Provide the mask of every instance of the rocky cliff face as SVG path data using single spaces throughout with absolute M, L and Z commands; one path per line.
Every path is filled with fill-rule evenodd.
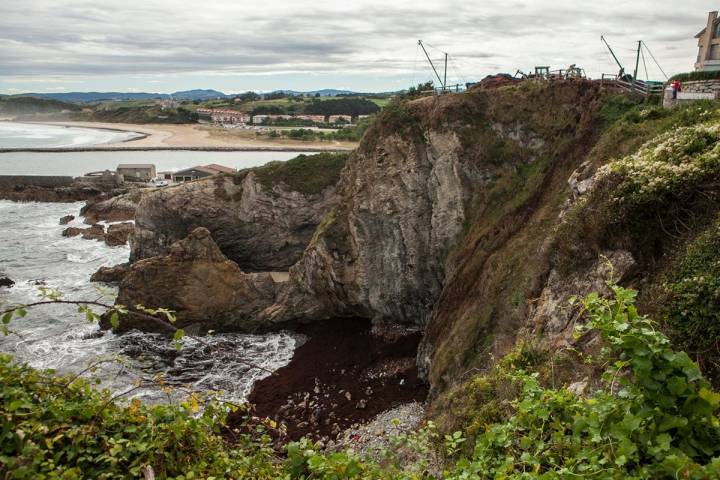
M 709 118 L 705 115 L 648 110 L 627 118 L 621 116 L 637 102 L 618 98 L 590 82 L 572 81 L 547 84 L 531 82 L 392 104 L 385 109 L 346 164 L 336 188 L 308 195 L 278 183 L 268 188 L 257 171 L 235 179 L 224 177 L 184 185 L 146 197 L 138 213 L 134 260 L 168 252 L 168 244 L 185 237 L 193 227 L 207 226 L 222 253 L 245 269 L 278 269 L 292 265 L 288 283 L 265 291 L 241 287 L 257 326 L 290 321 L 308 322 L 333 317 L 370 317 L 376 326 L 408 326 L 424 330 L 417 362 L 431 385 L 434 398 L 473 371 L 482 370 L 513 347 L 519 338 L 539 339 L 547 346 L 569 345 L 575 310 L 566 307 L 568 297 L 601 290 L 609 277 L 656 287 L 673 251 L 693 238 L 717 211 L 717 171 L 711 170 L 678 191 L 677 169 L 697 172 L 718 157 L 707 153 L 707 162 L 694 167 L 663 167 L 662 162 L 635 170 L 620 162 L 618 173 L 600 175 L 602 165 L 631 153 L 660 132 Z M 616 205 L 626 191 L 656 189 L 660 185 L 673 187 L 651 203 L 645 197 L 628 207 Z M 656 156 L 686 144 L 696 148 L 716 133 L 701 131 L 685 143 L 671 140 L 659 150 L 652 144 L 647 150 Z M 652 177 L 652 172 L 671 172 L 639 187 L 627 179 Z M 693 224 L 683 228 L 682 211 L 689 205 L 693 213 Z M 690 151 L 677 153 L 672 162 L 692 157 Z M 125 297 L 130 303 L 142 293 Z M 645 165 L 639 159 L 627 163 Z
M 291 280 L 297 291 L 316 301 L 288 302 L 295 315 L 365 315 L 379 323 L 401 323 L 425 328 L 446 284 L 447 275 L 453 276 L 467 257 L 453 252 L 466 238 L 476 217 L 498 208 L 500 201 L 519 205 L 542 185 L 542 179 L 530 178 L 535 172 L 540 177 L 556 163 L 572 164 L 580 156 L 564 157 L 576 150 L 587 151 L 581 144 L 587 139 L 588 118 L 602 95 L 596 87 L 568 85 L 557 89 L 539 89 L 519 94 L 517 90 L 480 90 L 471 94 L 428 98 L 389 107 L 349 161 L 338 187 L 338 206 L 327 215 L 302 258 L 291 270 Z M 517 198 L 499 197 L 511 187 Z M 534 185 L 521 185 L 523 174 Z M 509 224 L 496 226 L 501 229 L 510 228 Z M 425 345 L 435 342 L 429 338 Z
M 187 237 L 171 245 L 167 255 L 137 261 L 122 273 L 117 303 L 129 307 L 132 313 L 123 317 L 119 331 L 135 328 L 146 331 L 155 331 L 159 328 L 157 324 L 147 322 L 146 318 L 133 315 L 132 311 L 138 303 L 148 308 L 164 307 L 177 312 L 176 326 L 191 331 L 223 330 L 250 331 L 269 328 L 267 324 L 257 320 L 267 317 L 261 312 L 274 304 L 277 285 L 269 273 L 247 274 L 241 271 L 237 264 L 223 255 L 207 229 L 200 227 L 191 232 Z
M 327 185 L 320 193 L 307 195 L 289 188 L 283 184 L 263 185 L 251 170 L 243 176 L 220 176 L 158 190 L 144 196 L 139 205 L 135 221 L 135 234 L 132 242 L 131 262 L 167 253 L 170 245 L 186 236 L 195 229 L 201 227 L 207 228 L 223 253 L 242 268 L 251 271 L 286 271 L 298 259 L 324 214 L 335 201 L 333 185 Z

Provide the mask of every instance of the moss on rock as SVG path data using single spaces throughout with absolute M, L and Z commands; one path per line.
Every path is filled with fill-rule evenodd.
M 313 155 L 306 155 L 302 154 L 288 161 L 275 161 L 252 169 L 261 185 L 269 190 L 276 186 L 281 184 L 289 190 L 298 192 L 304 195 L 317 195 L 327 188 L 335 185 L 340 177 L 340 173 L 344 166 L 348 157 L 348 153 L 320 153 Z M 243 170 L 237 174 L 240 178 L 244 178 L 250 170 Z

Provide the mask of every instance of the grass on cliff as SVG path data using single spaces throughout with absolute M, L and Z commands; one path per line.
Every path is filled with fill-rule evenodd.
M 597 249 L 626 248 L 645 264 L 655 262 L 659 255 L 685 235 L 702 228 L 717 209 L 720 172 L 720 106 L 710 102 L 699 102 L 692 105 L 669 109 L 641 106 L 631 110 L 610 126 L 588 157 L 590 162 L 598 167 L 592 191 L 577 202 L 566 215 L 557 235 L 561 256 L 572 264 L 582 257 L 595 258 Z
M 312 155 L 300 155 L 290 160 L 284 162 L 280 161 L 271 162 L 263 166 L 252 169 L 260 183 L 270 191 L 277 185 L 282 185 L 289 190 L 298 192 L 304 195 L 316 195 L 321 193 L 327 188 L 335 185 L 340 177 L 340 173 L 345 165 L 349 154 L 345 153 L 321 153 Z M 237 174 L 239 178 L 243 178 L 250 170 L 243 170 Z

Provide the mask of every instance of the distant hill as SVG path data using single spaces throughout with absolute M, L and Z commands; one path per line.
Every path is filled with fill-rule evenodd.
M 284 90 L 277 90 L 269 93 L 282 93 L 286 95 L 297 96 L 307 96 L 305 95 L 314 96 L 318 94 L 321 96 L 354 95 L 358 95 L 360 93 L 348 90 L 328 89 L 322 89 L 320 90 L 306 91 Z
M 51 99 L 67 102 L 76 103 L 90 103 L 106 101 L 147 100 L 159 100 L 172 98 L 176 100 L 204 100 L 220 98 L 227 98 L 228 96 L 221 92 L 215 90 L 199 89 L 194 90 L 182 91 L 169 94 L 138 92 L 75 92 L 53 93 L 33 93 L 23 94 L 24 97 L 31 97 Z
M 181 91 L 171 94 L 172 98 L 179 100 L 208 100 L 213 99 L 226 98 L 231 97 L 219 91 L 210 89 L 192 89 L 194 90 Z
M 49 99 L 78 104 L 86 104 L 109 101 L 158 100 L 170 99 L 196 101 L 204 101 L 218 99 L 231 99 L 241 94 L 229 95 L 213 89 L 192 89 L 194 90 L 179 91 L 171 94 L 143 92 L 73 92 L 51 93 L 29 93 L 18 95 L 11 95 L 7 97 L 31 97 Z M 334 96 L 354 96 L 367 95 L 371 93 L 362 93 L 349 90 L 335 89 L 321 89 L 312 91 L 278 90 L 268 93 L 280 93 L 290 96 L 314 96 L 318 95 L 323 97 Z
M 64 102 L 54 99 L 31 97 L 33 96 L 0 96 L 0 114 L 20 115 L 57 113 L 68 112 L 75 112 L 80 110 L 80 107 L 76 104 Z

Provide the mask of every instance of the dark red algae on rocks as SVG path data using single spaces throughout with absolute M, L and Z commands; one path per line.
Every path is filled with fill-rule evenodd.
M 303 436 L 310 436 L 316 439 L 333 439 L 342 431 L 354 424 L 369 421 L 381 412 L 411 401 L 424 401 L 428 392 L 427 385 L 418 378 L 415 357 L 421 334 L 415 333 L 390 340 L 372 334 L 370 321 L 363 319 L 334 319 L 301 326 L 298 331 L 309 339 L 297 349 L 291 362 L 272 375 L 256 383 L 248 399 L 255 407 L 255 415 L 270 418 L 287 426 L 288 439 L 297 439 Z M 240 419 L 230 417 L 230 427 Z

